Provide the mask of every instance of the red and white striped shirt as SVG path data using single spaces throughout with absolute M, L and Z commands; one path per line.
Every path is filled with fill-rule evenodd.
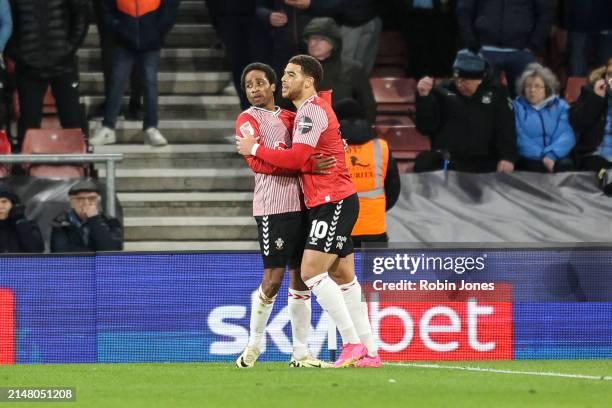
M 255 185 L 253 203 L 253 216 L 260 216 L 299 211 L 305 209 L 299 178 L 299 173 L 280 168 L 267 163 L 253 156 L 246 156 L 245 160 L 255 173 Z M 259 138 L 259 143 L 271 149 L 282 150 L 292 147 L 291 131 L 295 117 L 294 113 L 277 107 L 276 111 L 271 111 L 256 107 L 251 107 L 240 114 L 236 121 L 236 134 L 242 136 L 250 135 Z

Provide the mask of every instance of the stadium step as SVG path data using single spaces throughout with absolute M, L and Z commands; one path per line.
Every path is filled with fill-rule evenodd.
M 136 193 L 127 192 L 117 194 L 122 206 L 124 216 L 163 217 L 183 217 L 192 216 L 205 217 L 220 216 L 224 217 L 237 216 L 250 216 L 252 212 L 252 200 L 253 194 L 249 192 L 210 192 L 146 193 Z
M 166 48 L 161 50 L 161 57 L 159 70 L 169 72 L 187 72 L 218 71 L 226 68 L 223 50 L 211 48 Z M 102 64 L 100 50 L 96 48 L 81 48 L 78 52 L 80 72 L 93 71 L 99 71 Z
M 185 95 L 202 94 L 218 94 L 227 86 L 231 79 L 231 73 L 226 72 L 158 72 L 158 89 L 160 95 L 167 94 L 181 94 Z M 102 72 L 80 72 L 80 79 L 81 83 L 80 86 L 82 95 L 103 95 L 104 91 L 104 81 Z
M 217 36 L 211 24 L 176 24 L 168 34 L 165 39 L 164 48 L 213 48 L 218 42 Z M 83 43 L 82 48 L 99 48 L 99 33 L 96 25 L 91 24 Z
M 249 216 L 217 217 L 190 217 L 124 217 L 124 240 L 136 240 L 140 241 L 155 240 L 192 240 L 196 239 L 209 240 L 223 240 L 234 239 L 238 236 L 244 239 L 253 240 L 257 239 L 257 228 L 253 217 Z
M 159 123 L 158 127 L 170 144 L 179 143 L 233 143 L 235 128 L 233 120 L 222 121 L 218 120 L 167 120 L 161 119 Z M 142 121 L 134 121 L 118 120 L 116 128 L 117 143 L 143 143 Z M 91 120 L 89 123 L 91 133 L 100 126 L 100 121 Z
M 233 142 L 235 133 L 234 121 L 216 120 L 165 120 L 161 119 L 159 123 L 158 127 L 169 143 L 228 143 Z M 119 120 L 115 129 L 117 137 L 117 143 L 143 143 L 144 139 L 141 121 Z M 100 126 L 100 121 L 89 121 L 90 134 Z
M 259 245 L 258 241 L 237 240 L 225 241 L 203 241 L 130 241 L 124 242 L 124 250 L 129 251 L 143 251 L 148 252 L 171 251 L 259 251 Z
M 154 168 L 244 168 L 246 164 L 243 158 L 236 153 L 236 147 L 232 144 L 199 144 L 185 145 L 171 144 L 160 147 L 153 147 L 139 143 L 138 145 L 111 145 L 94 147 L 94 152 L 102 154 L 109 153 L 123 153 L 124 160 L 118 164 L 118 168 L 135 168 L 139 169 Z M 98 164 L 97 168 L 102 168 L 105 164 Z
M 193 169 L 178 169 L 159 168 L 155 169 L 116 169 L 116 186 L 118 192 L 167 192 L 172 191 L 176 192 L 195 191 L 205 192 L 228 191 L 252 191 L 254 186 L 254 179 L 250 168 L 215 168 Z M 101 179 L 106 179 L 105 169 L 99 169 L 98 174 Z
M 240 104 L 238 96 L 204 95 L 163 95 L 158 98 L 158 114 L 165 119 L 186 119 L 191 118 L 195 119 L 234 120 L 240 112 Z M 81 97 L 81 102 L 85 104 L 87 113 L 98 112 L 105 100 L 105 97 L 101 95 L 85 96 Z M 126 112 L 129 101 L 129 96 L 124 96 L 122 100 L 122 112 Z

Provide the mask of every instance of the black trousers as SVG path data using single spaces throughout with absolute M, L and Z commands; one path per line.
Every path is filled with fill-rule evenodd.
M 23 140 L 26 130 L 34 128 L 40 128 L 43 114 L 43 104 L 44 96 L 49 85 L 55 98 L 60 123 L 63 128 L 82 128 L 83 124 L 83 119 L 79 101 L 79 79 L 77 71 L 63 74 L 49 78 L 42 78 L 26 74 L 20 73 L 17 67 L 17 87 L 19 95 L 19 99 L 20 113 L 18 147 L 20 146 Z
M 216 16 L 218 34 L 226 49 L 226 54 L 230 62 L 233 82 L 239 96 L 242 109 L 247 109 L 250 105 L 244 93 L 241 88 L 241 76 L 244 69 L 249 63 L 258 62 L 271 63 L 271 38 L 269 33 L 265 27 L 259 22 L 255 16 Z
M 536 172 L 547 173 L 548 171 L 541 160 L 532 160 L 527 158 L 521 157 L 516 164 L 516 169 L 518 170 Z M 555 161 L 553 172 L 556 173 L 570 171 L 574 170 L 574 163 L 570 158 L 566 157 Z
M 479 160 L 469 161 L 450 158 L 448 165 L 448 170 L 475 173 L 480 173 L 495 172 L 497 168 L 497 161 L 485 160 L 487 161 Z M 444 157 L 442 153 L 437 151 L 424 151 L 417 156 L 415 160 L 414 172 L 426 172 L 440 170 L 444 169 Z
M 580 160 L 580 164 L 579 169 L 582 170 L 593 171 L 597 172 L 603 168 L 607 169 L 612 168 L 612 162 L 608 161 L 604 157 L 597 155 L 591 155 L 589 156 L 583 156 Z

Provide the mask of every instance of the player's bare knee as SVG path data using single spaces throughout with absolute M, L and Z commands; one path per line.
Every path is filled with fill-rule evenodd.
M 278 280 L 270 278 L 263 280 L 261 285 L 262 291 L 268 298 L 272 298 L 272 297 L 276 296 L 279 291 L 282 282 L 279 280 Z

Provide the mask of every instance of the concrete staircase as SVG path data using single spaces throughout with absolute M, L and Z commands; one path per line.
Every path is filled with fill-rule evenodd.
M 238 97 L 221 94 L 232 78 L 225 65 L 223 51 L 218 48 L 216 34 L 210 24 L 204 1 L 181 1 L 178 22 L 169 35 L 161 55 L 159 78 L 159 97 L 160 130 L 169 141 L 169 146 L 154 148 L 143 144 L 142 122 L 119 119 L 117 126 L 117 144 L 95 147 L 95 153 L 123 153 L 124 161 L 118 165 L 116 184 L 124 215 L 126 250 L 149 251 L 172 250 L 219 250 L 258 249 L 256 226 L 251 215 L 253 180 L 252 174 L 235 150 L 233 143 L 234 121 L 240 110 Z M 89 112 L 96 112 L 104 100 L 103 85 L 97 28 L 92 24 L 80 54 L 82 101 Z M 100 120 L 90 120 L 91 133 L 100 126 Z M 97 173 L 102 180 L 106 175 L 101 166 Z M 127 106 L 127 95 L 123 102 Z

